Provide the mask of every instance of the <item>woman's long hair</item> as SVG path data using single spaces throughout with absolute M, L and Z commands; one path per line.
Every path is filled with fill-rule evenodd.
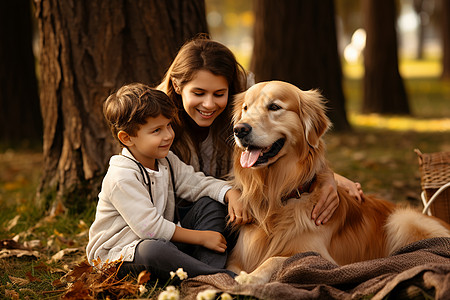
M 175 139 L 171 150 L 181 158 L 184 162 L 190 164 L 195 155 L 197 157 L 201 170 L 209 174 L 211 170 L 203 170 L 203 159 L 200 152 L 200 145 L 201 141 L 198 140 L 198 127 L 194 126 L 192 121 L 188 114 L 184 110 L 181 96 L 175 92 L 174 83 L 181 89 L 189 82 L 191 81 L 199 70 L 207 70 L 217 76 L 221 76 L 225 77 L 229 85 L 228 101 L 225 109 L 214 121 L 209 129 L 209 133 L 212 137 L 214 146 L 211 166 L 216 165 L 215 173 L 211 175 L 218 177 L 223 177 L 231 170 L 232 166 L 231 160 L 232 154 L 232 102 L 233 96 L 245 90 L 247 82 L 245 70 L 237 61 L 232 51 L 219 42 L 214 41 L 202 36 L 193 39 L 184 44 L 178 53 L 168 70 L 162 82 L 157 88 L 165 92 L 178 107 L 179 124 L 174 124 L 175 135 Z M 191 153 L 193 149 L 196 153 Z

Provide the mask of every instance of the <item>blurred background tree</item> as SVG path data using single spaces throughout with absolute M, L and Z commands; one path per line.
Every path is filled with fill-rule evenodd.
M 398 53 L 396 23 L 396 12 L 395 1 L 389 0 L 363 0 L 364 27 L 366 31 L 367 36 L 364 54 L 364 68 L 365 72 L 364 81 L 364 96 L 362 110 L 365 113 L 398 114 L 409 114 L 410 112 L 408 101 L 403 81 L 398 68 Z
M 440 0 L 441 11 L 441 15 L 442 37 L 443 42 L 442 49 L 442 63 L 443 67 L 442 78 L 445 80 L 450 80 L 450 1 L 446 0 Z
M 304 90 L 319 89 L 327 100 L 329 109 L 328 113 L 335 130 L 346 130 L 350 129 L 345 110 L 345 99 L 342 87 L 342 73 L 337 44 L 335 21 L 335 13 L 333 0 L 312 1 L 306 0 L 286 0 L 280 1 L 260 0 L 255 2 L 254 10 L 255 16 L 253 53 L 250 68 L 255 75 L 256 82 L 271 80 L 281 80 L 289 82 Z
M 29 0 L 19 0 L 15 1 L 0 1 L 0 60 L 1 64 L 0 73 L 0 142 L 5 145 L 23 145 L 27 146 L 40 144 L 42 139 L 42 120 L 39 101 L 37 81 L 35 67 L 35 60 L 32 48 L 33 35 L 32 32 L 32 25 L 31 4 Z
M 205 4 L 203 0 L 189 1 L 180 0 L 152 1 L 141 0 L 131 1 L 69 1 L 48 0 L 35 2 L 40 34 L 41 103 L 44 122 L 44 134 L 43 145 L 44 167 L 39 192 L 40 200 L 54 207 L 61 203 L 70 209 L 83 210 L 90 201 L 96 199 L 102 178 L 111 155 L 118 152 L 118 147 L 104 121 L 102 106 L 104 99 L 114 90 L 126 83 L 137 81 L 153 85 L 159 82 L 179 48 L 185 40 L 192 37 L 199 32 L 207 32 L 207 25 L 205 15 Z
M 416 59 L 423 59 L 424 57 L 424 48 L 425 34 L 426 26 L 429 21 L 429 18 L 427 14 L 423 13 L 426 9 L 426 7 L 427 1 L 421 0 L 414 0 L 412 4 L 415 11 L 418 17 L 419 21 L 418 28 L 417 27 L 418 36 L 418 40 L 416 52 Z

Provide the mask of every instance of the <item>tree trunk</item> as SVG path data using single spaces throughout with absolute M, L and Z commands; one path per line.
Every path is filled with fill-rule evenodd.
M 397 37 L 395 24 L 396 20 L 395 1 L 389 0 L 363 0 L 363 10 L 365 17 L 365 27 L 367 34 L 366 46 L 364 53 L 364 65 L 365 69 L 364 86 L 364 98 L 362 110 L 365 113 L 396 114 L 409 114 L 410 110 L 404 85 L 398 69 Z
M 0 73 L 0 138 L 1 142 L 7 145 L 15 145 L 40 144 L 42 140 L 42 121 L 40 109 L 35 68 L 35 61 L 32 49 L 32 26 L 31 3 L 27 0 L 17 0 L 15 1 L 0 1 L 0 59 L 2 67 Z
M 340 61 L 337 48 L 334 5 L 332 0 L 311 1 L 307 0 L 284 0 L 280 1 L 264 0 L 255 0 L 254 5 L 255 18 L 254 37 L 254 47 L 251 68 L 255 75 L 256 81 L 279 80 L 290 82 L 303 90 L 313 89 L 319 89 L 328 100 L 329 116 L 333 123 L 336 130 L 346 130 L 350 129 L 345 110 L 345 100 L 342 87 L 342 74 Z
M 450 0 L 442 0 L 441 3 L 442 11 L 441 9 L 442 29 L 442 37 L 443 43 L 442 52 L 443 50 L 442 63 L 443 67 L 442 78 L 446 80 L 450 80 Z
M 82 1 L 68 0 L 62 1 L 56 0 L 36 1 L 38 22 L 41 35 L 40 45 L 41 49 L 40 63 L 41 69 L 41 102 L 44 121 L 44 169 L 38 195 L 41 202 L 48 205 L 61 202 L 69 209 L 81 211 L 97 197 L 102 177 L 107 167 L 110 155 L 118 153 L 119 147 L 113 139 L 102 114 L 102 103 L 110 93 L 124 84 L 137 81 L 153 85 L 158 83 L 184 41 L 198 33 L 207 31 L 204 0 L 188 1 L 181 0 L 151 1 L 140 0 L 130 1 L 106 1 L 100 0 Z
M 424 0 L 414 0 L 413 2 L 413 6 L 416 13 L 419 19 L 417 39 L 418 41 L 416 53 L 416 59 L 421 60 L 424 58 L 424 50 L 425 28 L 425 21 L 424 17 L 423 4 Z

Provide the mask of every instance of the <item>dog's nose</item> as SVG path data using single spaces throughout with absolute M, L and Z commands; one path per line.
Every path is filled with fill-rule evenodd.
M 236 125 L 235 125 L 233 130 L 236 137 L 237 136 L 238 138 L 242 138 L 246 136 L 251 132 L 252 128 L 249 124 L 245 123 L 240 123 Z

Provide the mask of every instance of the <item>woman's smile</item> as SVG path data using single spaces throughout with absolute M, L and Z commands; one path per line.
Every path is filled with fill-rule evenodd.
M 201 117 L 207 118 L 211 118 L 213 115 L 215 111 L 210 111 L 210 112 L 199 110 L 201 109 L 197 109 L 197 111 L 203 116 Z
M 215 119 L 223 112 L 227 105 L 228 99 L 229 85 L 225 77 L 215 75 L 211 72 L 206 70 L 198 70 L 195 75 L 194 78 L 190 81 L 182 88 L 181 93 L 184 108 L 186 112 L 199 127 L 207 127 L 211 126 Z

